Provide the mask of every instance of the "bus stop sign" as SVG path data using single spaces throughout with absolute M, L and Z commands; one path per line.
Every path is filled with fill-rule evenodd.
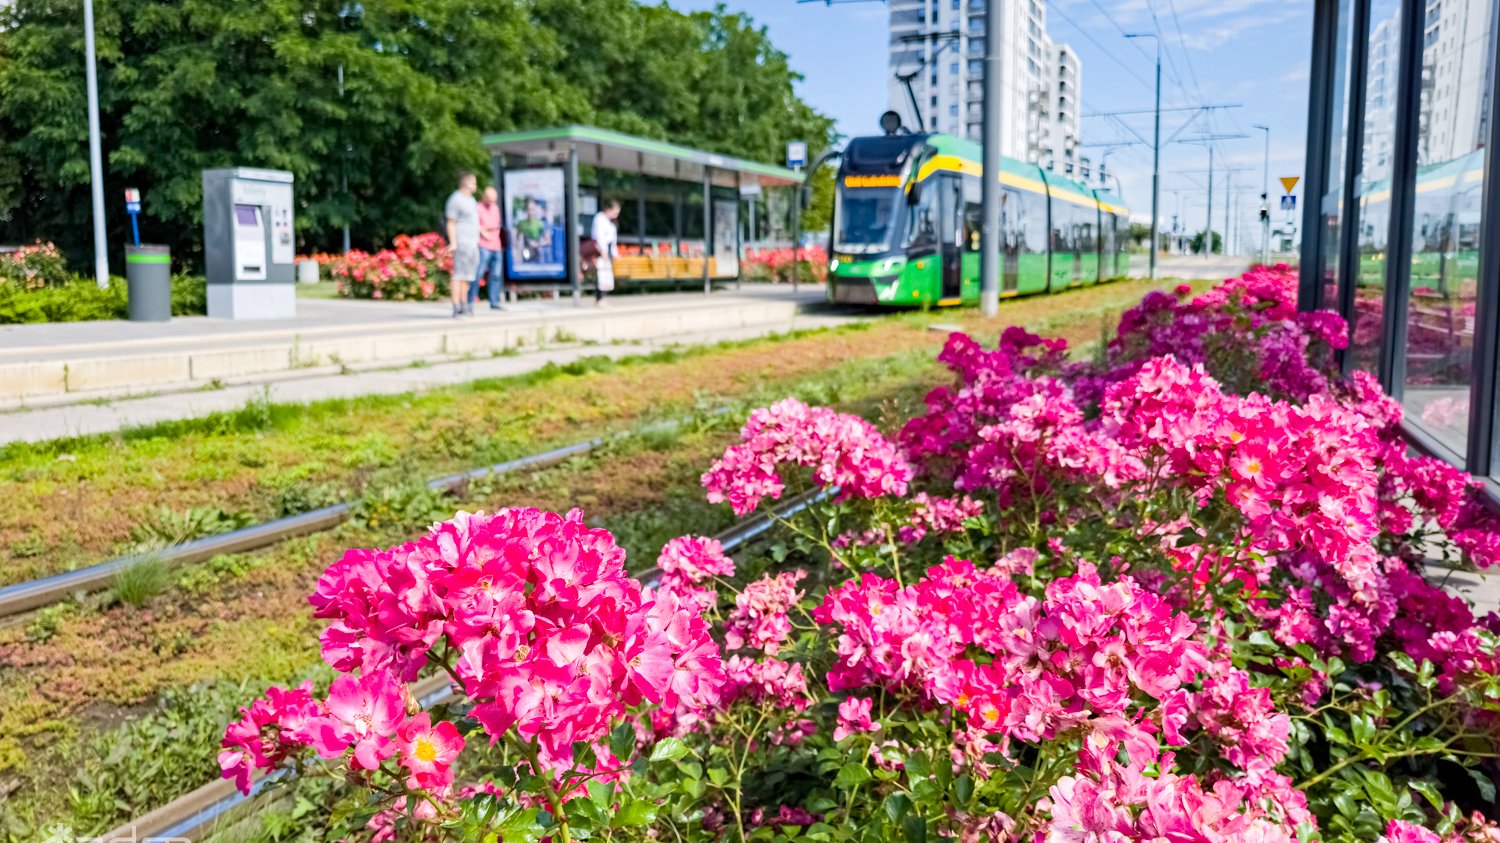
M 807 148 L 806 143 L 801 141 L 792 141 L 787 143 L 786 150 L 786 166 L 790 168 L 796 168 L 806 166 Z

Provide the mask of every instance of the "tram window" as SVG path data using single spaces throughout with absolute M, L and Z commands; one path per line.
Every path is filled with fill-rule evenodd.
M 905 247 L 910 248 L 932 247 L 936 244 L 937 236 L 935 193 L 942 184 L 941 180 L 931 180 L 924 185 L 918 204 L 909 208 Z
M 841 189 L 836 198 L 836 228 L 835 249 L 858 253 L 880 252 L 889 248 L 892 235 L 892 219 L 896 216 L 902 196 L 895 188 Z
M 1047 252 L 1047 197 L 1035 193 L 1021 192 L 1018 206 L 1021 210 L 1019 222 L 1021 233 L 1019 240 L 1021 251 L 1028 253 Z

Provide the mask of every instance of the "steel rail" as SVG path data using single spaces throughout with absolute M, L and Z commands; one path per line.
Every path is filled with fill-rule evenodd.
M 217 822 L 232 815 L 249 815 L 254 803 L 265 797 L 266 788 L 288 775 L 284 769 L 254 780 L 249 795 L 241 794 L 230 780 L 220 779 L 192 791 L 94 840 L 98 843 L 162 843 L 196 842 L 217 831 Z M 775 516 L 765 513 L 740 522 L 713 536 L 731 553 L 769 531 L 776 523 L 775 518 L 786 518 L 833 494 L 830 489 L 790 498 L 772 510 Z M 419 681 L 412 686 L 412 694 L 424 709 L 456 697 L 448 676 L 440 674 Z M 644 581 L 654 580 L 661 573 L 654 564 L 633 576 Z M 446 481 L 483 475 L 469 473 L 442 479 Z M 577 450 L 587 442 L 568 447 Z M 574 453 L 587 453 L 587 447 Z

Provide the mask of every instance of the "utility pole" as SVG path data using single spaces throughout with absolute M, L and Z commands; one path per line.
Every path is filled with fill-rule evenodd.
M 1213 144 L 1207 144 L 1208 154 L 1207 205 L 1207 215 L 1204 244 L 1204 251 L 1205 257 L 1210 257 L 1212 253 L 1212 236 L 1213 232 L 1212 225 L 1213 195 L 1214 165 Z
M 1149 277 L 1152 281 L 1156 278 L 1157 264 L 1157 254 L 1159 250 L 1158 231 L 1160 182 L 1161 112 L 1161 39 L 1154 33 L 1126 33 L 1125 38 L 1150 37 L 1156 44 L 1153 152 L 1152 201 L 1151 239 L 1149 261 Z
M 84 0 L 84 15 L 86 66 L 86 77 L 91 183 L 96 275 L 96 283 L 101 289 L 108 287 L 109 275 L 104 210 L 102 161 L 93 6 L 92 0 Z
M 1263 181 L 1262 204 L 1260 212 L 1260 219 L 1262 232 L 1261 263 L 1266 265 L 1269 260 L 1269 237 L 1270 223 L 1269 200 L 1269 151 L 1270 127 L 1266 125 L 1256 124 L 1252 127 L 1264 131 L 1265 135 L 1265 148 L 1263 168 Z
M 1232 242 L 1232 237 L 1234 222 L 1231 214 L 1233 183 L 1234 174 L 1232 171 L 1226 174 L 1225 197 L 1225 228 L 1223 254 L 1229 255 Z
M 1003 4 L 992 0 L 986 6 L 985 16 L 986 50 L 984 61 L 983 100 L 981 269 L 980 303 L 983 316 L 994 316 L 998 314 L 1001 250 L 1001 157 L 1000 153 L 1002 108 L 1001 19 Z

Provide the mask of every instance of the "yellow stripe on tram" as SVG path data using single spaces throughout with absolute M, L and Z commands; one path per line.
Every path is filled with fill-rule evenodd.
M 956 298 L 949 298 L 941 299 L 937 302 L 939 306 L 953 306 L 961 304 L 961 298 L 954 297 Z

